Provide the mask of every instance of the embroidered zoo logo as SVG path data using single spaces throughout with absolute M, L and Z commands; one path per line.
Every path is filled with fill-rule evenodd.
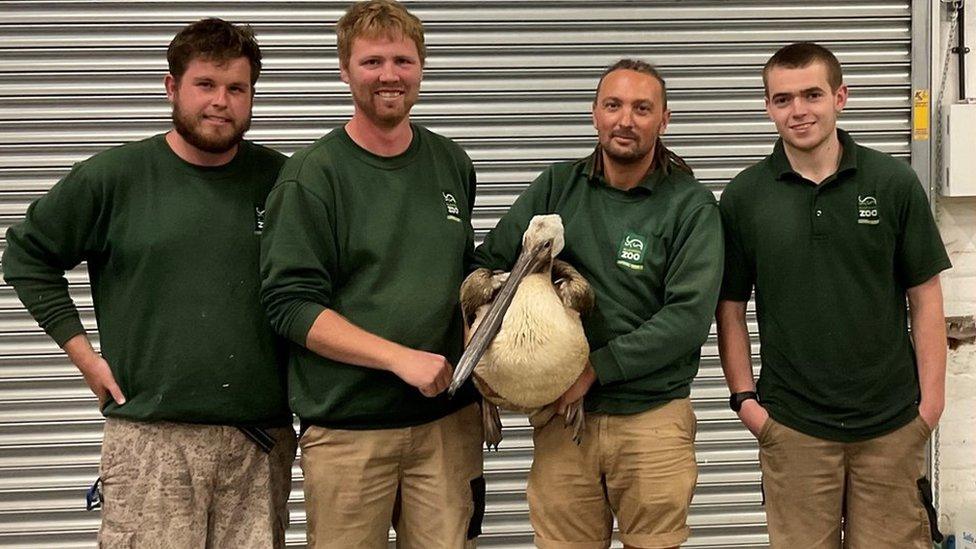
M 858 196 L 858 224 L 875 225 L 879 223 L 879 217 L 877 199 L 872 196 Z
M 621 242 L 616 261 L 618 265 L 634 270 L 643 270 L 643 260 L 647 243 L 646 238 L 635 233 L 628 233 Z
M 265 208 L 261 206 L 255 206 L 254 209 L 255 216 L 254 221 L 254 235 L 261 235 L 265 226 Z
M 461 222 L 460 211 L 456 199 L 453 194 L 446 192 L 442 192 L 443 197 L 446 207 L 447 214 L 446 219 L 457 222 Z

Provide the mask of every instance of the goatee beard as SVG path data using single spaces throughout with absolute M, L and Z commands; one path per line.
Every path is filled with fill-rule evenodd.
M 174 104 L 172 114 L 172 120 L 174 128 L 181 137 L 192 146 L 207 153 L 218 154 L 224 153 L 236 147 L 242 140 L 244 135 L 250 127 L 251 121 L 250 116 L 245 120 L 243 126 L 236 132 L 227 137 L 219 138 L 209 138 L 196 130 L 199 124 L 193 125 L 191 117 L 184 116 Z
M 608 147 L 604 147 L 603 151 L 610 159 L 619 164 L 625 165 L 636 164 L 644 160 L 650 153 L 649 151 L 642 154 L 641 151 L 628 151 L 624 154 L 620 154 Z

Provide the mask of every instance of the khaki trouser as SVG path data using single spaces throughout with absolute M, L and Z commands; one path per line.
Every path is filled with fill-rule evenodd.
M 926 442 L 932 432 L 920 416 L 913 421 L 890 433 L 864 441 L 847 443 L 824 440 L 803 434 L 771 419 L 763 426 L 759 436 L 764 495 L 771 547 L 775 549 L 838 549 L 842 547 L 842 517 L 843 521 L 843 547 L 851 549 L 871 549 L 880 547 L 930 549 L 932 544 L 929 522 L 917 483 L 924 475 Z
M 528 481 L 528 498 L 536 545 L 541 548 L 603 549 L 610 546 L 614 514 L 618 522 L 621 541 L 626 545 L 644 548 L 672 547 L 683 543 L 688 537 L 687 515 L 697 478 L 697 467 L 694 449 L 696 419 L 688 398 L 676 400 L 644 412 L 631 415 L 588 414 L 581 445 L 575 444 L 560 415 L 534 430 L 535 455 Z
M 448 416 L 426 424 L 404 428 L 354 431 L 310 426 L 300 439 L 309 542 L 310 548 L 361 549 L 386 549 L 390 524 L 396 529 L 398 547 L 421 549 L 474 547 L 474 538 L 479 534 L 484 508 L 484 482 L 482 474 L 482 423 L 478 404 L 472 404 Z
M 239 548 L 265 549 L 283 547 L 288 520 L 287 501 L 291 486 L 291 470 L 295 455 L 295 434 L 291 427 L 267 429 L 277 442 L 270 454 L 265 453 L 235 427 L 161 422 L 137 422 L 108 418 L 105 424 L 100 472 L 103 492 L 102 524 L 99 534 L 99 547 L 104 549 Z

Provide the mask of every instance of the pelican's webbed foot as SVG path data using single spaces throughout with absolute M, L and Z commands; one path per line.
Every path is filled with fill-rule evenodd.
M 583 405 L 584 398 L 580 398 L 579 400 L 567 406 L 565 417 L 565 427 L 573 426 L 572 440 L 578 445 L 582 442 L 583 429 L 585 425 Z
M 497 451 L 502 438 L 502 426 L 498 407 L 484 399 L 481 404 L 484 434 L 484 440 L 488 450 L 493 449 Z

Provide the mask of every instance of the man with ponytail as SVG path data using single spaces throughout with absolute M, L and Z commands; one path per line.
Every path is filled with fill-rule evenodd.
M 509 270 L 519 251 L 521 237 L 533 215 L 560 213 L 565 227 L 565 247 L 560 256 L 586 276 L 596 294 L 595 311 L 583 320 L 591 354 L 586 368 L 576 383 L 551 406 L 560 415 L 572 403 L 584 398 L 586 424 L 581 444 L 574 443 L 562 420 L 550 413 L 533 416 L 535 453 L 528 484 L 530 515 L 538 547 L 609 547 L 614 515 L 625 547 L 675 547 L 688 539 L 687 514 L 697 477 L 694 443 L 696 422 L 689 398 L 691 383 L 698 370 L 701 344 L 706 340 L 721 281 L 723 250 L 720 219 L 714 196 L 693 177 L 691 168 L 659 139 L 669 122 L 665 82 L 656 69 L 643 61 L 623 59 L 609 67 L 601 77 L 591 111 L 599 141 L 593 153 L 580 160 L 556 163 L 543 172 L 525 191 L 475 252 L 476 267 Z

